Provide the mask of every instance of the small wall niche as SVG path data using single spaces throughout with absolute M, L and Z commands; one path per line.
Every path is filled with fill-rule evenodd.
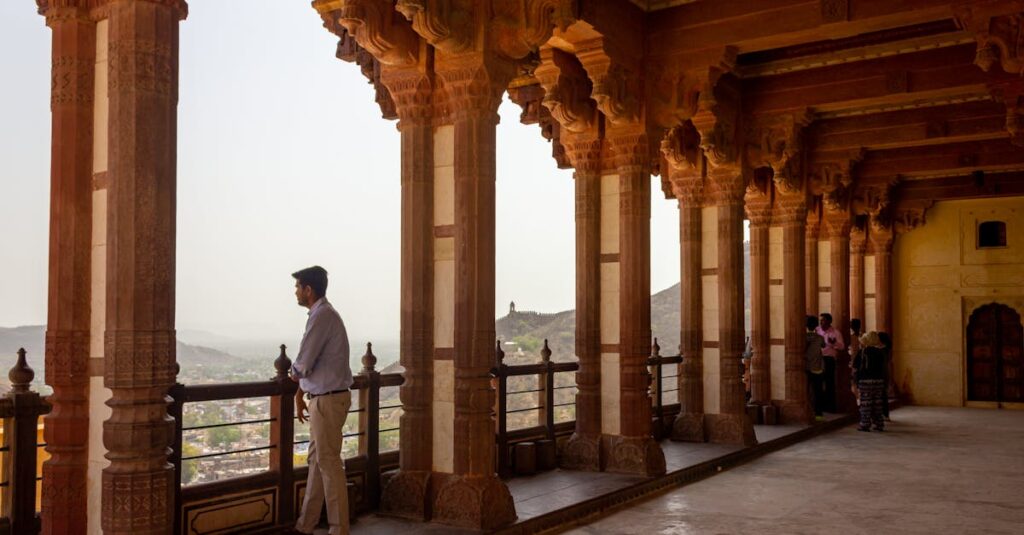
M 999 248 L 1007 246 L 1006 223 L 1002 221 L 983 221 L 978 224 L 977 237 L 977 248 L 981 249 L 988 248 Z

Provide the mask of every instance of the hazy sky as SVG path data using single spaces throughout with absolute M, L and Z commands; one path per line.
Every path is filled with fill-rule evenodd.
M 178 161 L 177 326 L 260 340 L 292 339 L 301 334 L 306 314 L 294 303 L 291 272 L 316 262 L 331 272 L 330 297 L 344 317 L 353 341 L 397 339 L 399 330 L 399 135 L 394 122 L 382 120 L 371 89 L 357 67 L 334 58 L 337 39 L 322 28 L 320 19 L 306 1 L 248 0 L 244 6 L 225 0 L 191 0 L 189 18 L 181 24 Z M 31 1 L 0 1 L 0 203 L 0 327 L 44 323 L 46 318 L 49 163 L 50 33 Z M 574 307 L 574 212 L 572 171 L 558 171 L 538 127 L 518 123 L 519 107 L 505 99 L 498 129 L 497 176 L 497 314 L 502 316 L 513 299 L 520 310 L 557 311 Z M 663 199 L 656 177 L 652 181 L 652 291 L 657 291 L 678 281 L 678 213 L 674 202 Z

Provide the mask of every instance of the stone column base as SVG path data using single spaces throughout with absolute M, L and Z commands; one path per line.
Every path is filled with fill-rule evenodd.
M 430 518 L 429 497 L 428 491 L 432 473 L 428 471 L 406 471 L 398 471 L 387 483 L 382 492 L 380 513 L 384 514 L 419 521 L 425 521 Z
M 779 403 L 779 423 L 789 425 L 795 424 L 800 425 L 810 425 L 814 420 L 814 413 L 809 403 L 805 402 L 783 401 Z
M 708 441 L 714 443 L 750 446 L 757 444 L 752 422 L 745 412 L 738 414 L 705 414 Z
M 505 483 L 494 475 L 485 476 L 446 474 L 435 473 L 436 496 L 433 501 L 433 521 L 450 525 L 480 530 L 489 530 L 513 523 L 517 518 L 514 501 Z
M 650 436 L 634 437 L 628 437 L 616 435 L 601 435 L 602 448 L 605 452 L 604 459 L 604 471 L 648 476 L 661 475 L 666 472 L 666 464 L 664 454 L 659 444 Z
M 565 444 L 560 456 L 559 464 L 561 468 L 572 470 L 599 471 L 601 467 L 600 450 L 600 435 L 586 435 L 574 433 Z
M 706 441 L 703 413 L 689 413 L 681 412 L 677 416 L 673 423 L 670 439 L 676 441 L 702 442 Z

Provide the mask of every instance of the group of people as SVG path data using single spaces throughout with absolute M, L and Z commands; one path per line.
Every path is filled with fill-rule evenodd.
M 889 385 L 891 357 L 891 339 L 887 333 L 873 331 L 861 334 L 861 320 L 851 319 L 850 347 L 851 389 L 859 407 L 860 421 L 858 430 L 868 432 L 872 430 L 884 431 L 885 422 L 889 420 Z M 837 412 L 836 368 L 837 357 L 846 347 L 843 336 L 832 324 L 833 319 L 830 313 L 823 313 L 818 316 L 807 316 L 806 328 L 805 365 L 813 409 L 817 420 L 822 420 L 824 412 Z

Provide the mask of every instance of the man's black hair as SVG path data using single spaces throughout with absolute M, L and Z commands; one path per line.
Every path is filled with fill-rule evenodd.
M 806 326 L 808 330 L 814 330 L 819 326 L 819 322 L 818 317 L 811 315 L 806 315 Z
M 292 274 L 292 277 L 296 279 L 301 286 L 306 286 L 310 287 L 318 298 L 325 296 L 328 284 L 328 274 L 326 270 L 319 266 L 313 266 L 298 271 Z
M 820 317 L 827 319 L 830 323 L 833 319 L 833 318 L 831 314 L 826 312 L 827 313 L 822 313 L 821 312 Z
M 891 347 L 892 343 L 892 340 L 889 334 L 883 331 L 877 331 L 880 342 L 887 347 Z
M 851 321 L 850 326 L 851 324 L 851 329 L 857 332 L 860 332 L 862 324 L 861 320 L 858 318 L 852 318 Z

